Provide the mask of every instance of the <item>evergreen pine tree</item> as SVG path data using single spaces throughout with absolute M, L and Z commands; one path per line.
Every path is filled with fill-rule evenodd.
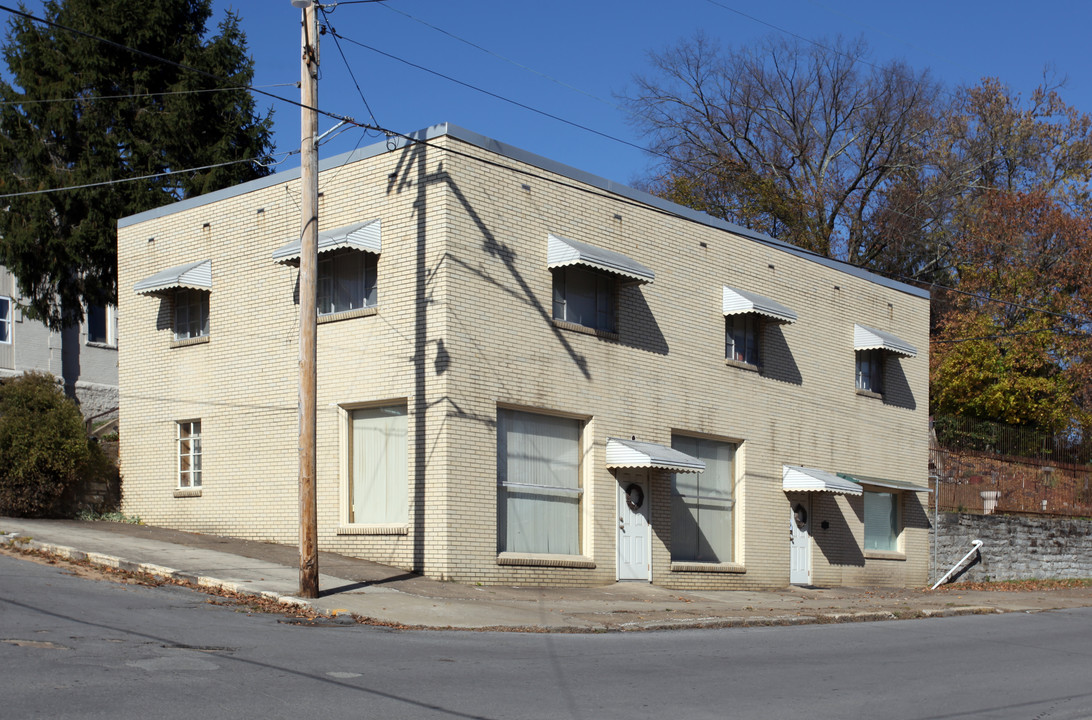
M 0 262 L 15 274 L 30 315 L 56 328 L 81 320 L 86 306 L 116 301 L 116 223 L 119 218 L 268 174 L 265 166 L 240 160 L 268 161 L 272 147 L 271 114 L 257 115 L 253 96 L 244 88 L 252 82 L 253 66 L 237 16 L 229 12 L 209 38 L 205 27 L 212 15 L 211 0 L 46 0 L 41 12 L 55 27 L 13 15 L 3 53 L 11 81 L 0 82 L 0 195 L 112 181 L 185 169 L 221 166 L 136 181 L 0 199 Z M 102 38 L 179 64 L 174 65 L 88 37 Z M 58 26 L 80 30 L 84 36 Z

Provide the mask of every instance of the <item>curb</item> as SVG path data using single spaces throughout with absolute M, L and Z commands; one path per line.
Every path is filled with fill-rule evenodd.
M 136 572 L 162 578 L 176 580 L 205 588 L 218 589 L 243 595 L 259 597 L 289 606 L 304 607 L 317 611 L 309 600 L 289 595 L 282 595 L 269 591 L 256 592 L 232 582 L 209 576 L 199 575 L 152 563 L 140 563 L 115 556 L 78 550 L 72 547 L 37 541 L 32 539 L 17 543 L 18 536 L 14 533 L 0 535 L 0 542 L 23 548 L 36 550 L 74 561 L 85 561 L 93 565 L 132 572 Z

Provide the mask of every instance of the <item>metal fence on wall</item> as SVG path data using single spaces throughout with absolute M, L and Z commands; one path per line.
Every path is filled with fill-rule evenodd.
M 982 514 L 1007 513 L 1092 517 L 1092 467 L 1089 463 L 1087 445 L 1065 437 L 1052 436 L 1026 429 L 958 418 L 938 418 L 934 420 L 929 471 L 935 483 L 934 503 L 941 512 L 961 512 Z

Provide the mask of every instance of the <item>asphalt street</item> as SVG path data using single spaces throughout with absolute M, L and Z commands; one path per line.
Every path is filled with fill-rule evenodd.
M 628 633 L 571 634 L 399 631 L 358 625 L 300 626 L 279 615 L 252 614 L 209 602 L 209 596 L 182 588 L 126 585 L 74 577 L 69 569 L 0 556 L 0 718 L 627 718 L 949 718 L 1092 718 L 1092 609 L 833 625 Z

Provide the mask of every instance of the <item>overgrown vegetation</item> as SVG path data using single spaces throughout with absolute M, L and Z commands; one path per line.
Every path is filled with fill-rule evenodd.
M 66 491 L 72 489 L 82 476 L 116 472 L 113 465 L 96 444 L 88 440 L 80 411 L 73 401 L 65 396 L 53 377 L 46 374 L 32 372 L 0 382 L 0 514 L 19 516 L 44 516 L 57 513 L 60 500 Z

